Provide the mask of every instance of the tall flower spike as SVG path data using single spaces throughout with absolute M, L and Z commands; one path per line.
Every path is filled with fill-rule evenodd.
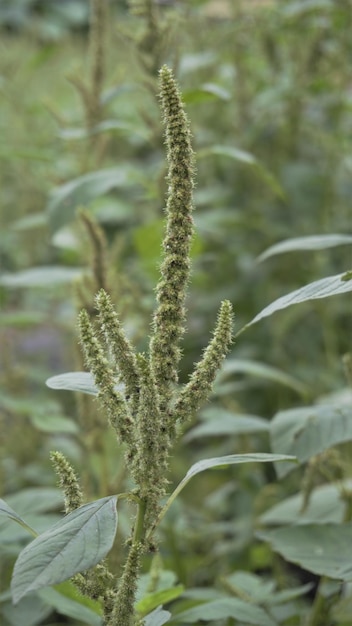
M 232 342 L 233 314 L 231 302 L 224 300 L 221 305 L 216 326 L 213 335 L 212 339 L 204 352 L 203 357 L 197 364 L 193 373 L 189 381 L 182 390 L 178 399 L 175 404 L 173 413 L 178 423 L 182 423 L 191 418 L 204 402 L 206 402 L 210 394 L 214 380 L 229 349 Z
M 125 334 L 113 305 L 109 296 L 103 289 L 96 295 L 96 303 L 99 313 L 99 322 L 107 344 L 115 361 L 122 381 L 126 387 L 125 396 L 130 399 L 131 412 L 134 416 L 138 410 L 139 396 L 139 387 L 140 387 L 136 356 L 132 346 Z
M 166 400 L 170 384 L 178 379 L 177 369 L 181 354 L 179 344 L 185 328 L 185 305 L 186 289 L 190 272 L 190 249 L 193 232 L 192 208 L 192 192 L 194 185 L 194 158 L 190 138 L 189 124 L 184 111 L 179 91 L 171 70 L 164 65 L 160 71 L 161 101 L 164 118 L 168 166 L 167 225 L 163 245 L 164 258 L 161 267 L 161 278 L 157 287 L 157 296 L 158 306 L 154 316 L 150 350 L 151 365 L 159 390 Z
M 87 312 L 83 309 L 80 313 L 79 318 L 79 325 L 81 340 L 86 359 L 87 364 L 93 375 L 99 391 L 98 395 L 107 411 L 111 424 L 115 430 L 121 442 L 128 444 L 130 448 L 133 444 L 133 420 L 131 416 L 127 405 L 121 393 L 115 389 L 116 382 L 114 373 L 110 367 L 108 362 L 104 355 L 101 347 L 88 316 Z

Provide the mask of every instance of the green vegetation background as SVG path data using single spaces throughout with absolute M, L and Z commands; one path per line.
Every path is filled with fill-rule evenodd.
M 61 449 L 80 470 L 92 499 L 117 492 L 124 479 L 123 457 L 100 427 L 104 418 L 89 401 L 45 388 L 46 377 L 81 368 L 75 329 L 77 309 L 92 302 L 94 279 L 80 277 L 94 262 L 94 249 L 77 209 L 87 209 L 102 227 L 108 246 L 109 286 L 130 336 L 140 349 L 146 344 L 160 257 L 165 189 L 165 158 L 157 93 L 157 71 L 164 62 L 174 66 L 191 123 L 197 160 L 196 235 L 193 251 L 193 276 L 188 299 L 188 333 L 184 341 L 183 382 L 207 342 L 220 299 L 228 298 L 234 304 L 237 331 L 273 300 L 309 282 L 344 271 L 352 265 L 350 245 L 287 253 L 258 262 L 258 256 L 274 243 L 293 237 L 351 233 L 351 117 L 352 13 L 350 0 L 226 2 L 199 1 L 158 3 L 156 24 L 143 11 L 144 2 L 112 2 L 106 38 L 106 55 L 97 112 L 88 111 L 83 93 L 92 76 L 92 53 L 88 43 L 88 2 L 3 2 L 0 7 L 0 164 L 0 349 L 0 495 L 23 502 L 31 492 L 38 524 L 45 528 L 59 512 L 56 499 L 45 508 L 43 491 L 27 492 L 33 488 L 55 488 L 55 478 L 49 462 L 49 450 Z M 173 460 L 173 482 L 182 478 L 193 461 L 205 456 L 269 450 L 267 433 L 218 436 L 215 409 L 270 419 L 277 411 L 309 404 L 346 386 L 342 356 L 351 349 L 351 299 L 349 295 L 296 306 L 265 320 L 239 337 L 230 358 L 238 360 L 218 381 L 212 406 L 198 420 L 213 420 L 210 435 L 188 433 Z M 269 573 L 279 585 L 308 580 L 276 561 L 268 547 L 252 539 L 259 515 L 272 505 L 298 490 L 304 471 L 277 483 L 273 469 L 245 466 L 227 473 L 205 475 L 172 511 L 163 528 L 162 559 L 184 586 L 210 588 L 235 569 Z M 2 589 L 7 590 L 12 564 L 24 537 L 15 537 L 1 554 L 0 576 Z M 281 624 L 301 624 L 294 618 Z

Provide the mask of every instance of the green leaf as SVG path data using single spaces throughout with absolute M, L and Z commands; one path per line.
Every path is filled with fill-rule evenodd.
M 42 414 L 37 414 L 31 416 L 30 420 L 34 427 L 41 432 L 52 433 L 72 434 L 76 434 L 80 431 L 74 420 L 60 415 Z
M 229 101 L 231 98 L 231 94 L 225 89 L 219 85 L 212 83 L 205 83 L 198 88 L 183 91 L 183 100 L 187 105 L 194 104 L 198 104 L 203 102 L 207 102 L 212 100 L 216 100 Z
M 343 273 L 336 275 L 327 277 L 309 284 L 278 299 L 269 305 L 251 320 L 240 332 L 264 318 L 271 315 L 277 311 L 284 309 L 292 305 L 301 303 L 316 299 L 325 298 L 352 291 L 352 281 L 347 281 L 343 278 L 347 273 Z
M 27 598 L 23 598 L 16 606 L 11 603 L 13 602 L 6 602 L 1 605 L 1 614 L 6 619 L 8 624 L 12 626 L 36 626 L 42 623 L 52 612 L 52 608 L 48 604 L 38 597 L 33 595 Z
M 260 262 L 272 256 L 288 252 L 307 250 L 316 250 L 329 248 L 352 243 L 352 235 L 329 234 L 329 235 L 306 236 L 288 239 L 271 246 L 258 257 L 257 261 Z
M 194 623 L 200 621 L 208 622 L 214 620 L 222 620 L 230 618 L 256 626 L 277 626 L 277 622 L 272 619 L 263 609 L 247 602 L 236 598 L 224 598 L 205 603 L 192 608 L 173 616 L 174 621 L 185 623 Z
M 270 187 L 274 194 L 283 199 L 285 198 L 285 194 L 279 182 L 273 174 L 258 161 L 254 155 L 246 151 L 237 148 L 233 146 L 223 145 L 215 145 L 198 151 L 197 155 L 197 159 L 214 155 L 226 157 L 245 164 L 253 166 L 254 170 L 253 171 L 261 178 L 264 183 Z
M 31 534 L 36 537 L 38 533 L 32 528 L 13 510 L 4 500 L 0 499 L 0 516 L 4 516 L 8 518 L 17 523 Z
M 146 140 L 149 140 L 149 135 L 144 126 L 136 127 L 136 124 L 124 121 L 114 120 L 105 120 L 95 126 L 89 131 L 85 128 L 64 128 L 59 131 L 58 135 L 60 139 L 69 140 L 77 140 L 86 139 L 92 136 L 107 132 L 115 131 L 116 132 L 126 132 L 130 135 L 137 135 Z
M 342 523 L 346 512 L 347 506 L 342 497 L 342 490 L 352 491 L 352 479 L 335 484 L 328 484 L 315 488 L 312 492 L 310 496 L 308 505 L 302 513 L 302 508 L 304 500 L 302 492 L 286 499 L 273 506 L 260 516 L 260 523 L 266 525 L 302 524 L 313 523 L 321 524 L 332 523 Z
M 311 583 L 298 587 L 283 591 L 276 591 L 276 583 L 271 580 L 266 580 L 261 577 L 245 571 L 237 571 L 224 579 L 236 591 L 238 596 L 244 595 L 251 599 L 254 604 L 269 605 L 279 605 L 297 597 L 301 596 L 308 592 L 314 585 Z
M 228 466 L 234 464 L 239 464 L 251 462 L 278 462 L 285 461 L 294 462 L 297 460 L 293 456 L 262 453 L 253 453 L 251 454 L 233 455 L 204 459 L 194 464 L 189 470 L 186 475 L 171 495 L 160 513 L 155 525 L 158 525 L 161 520 L 164 516 L 175 499 L 190 480 L 192 478 L 199 473 L 211 468 Z
M 112 547 L 117 527 L 117 515 L 116 506 L 117 496 L 111 496 L 92 502 L 81 507 L 66 516 L 55 525 L 32 541 L 20 554 L 15 565 L 11 585 L 13 600 L 15 604 L 23 597 L 33 591 L 62 582 L 76 574 L 92 567 L 101 561 Z
M 192 429 L 184 436 L 183 441 L 188 442 L 201 437 L 247 434 L 262 432 L 268 432 L 269 428 L 269 424 L 267 420 L 256 416 L 248 415 L 241 415 L 227 411 L 221 407 L 217 408 L 210 408 L 203 411 L 201 416 L 207 420 Z
M 130 177 L 130 169 L 126 167 L 119 167 L 92 172 L 84 175 L 56 188 L 52 193 L 47 206 L 47 210 L 49 214 L 49 223 L 53 232 L 65 225 L 75 217 L 75 210 L 80 206 L 85 206 L 93 199 L 115 188 L 125 187 L 131 184 Z
M 171 617 L 171 612 L 164 610 L 160 607 L 158 607 L 144 619 L 144 626 L 162 626 L 169 621 Z
M 55 589 L 51 588 L 41 589 L 38 593 L 39 597 L 46 602 L 52 607 L 56 609 L 59 614 L 67 616 L 91 626 L 103 626 L 103 620 L 101 614 L 101 608 L 98 602 L 95 602 L 86 597 L 80 595 L 72 583 L 68 582 L 57 586 Z
M 220 379 L 231 374 L 245 374 L 267 380 L 287 386 L 303 395 L 307 393 L 307 389 L 305 385 L 290 375 L 274 367 L 261 362 L 242 359 L 232 359 L 230 358 L 225 361 L 218 379 Z
M 81 276 L 85 270 L 82 268 L 59 266 L 39 266 L 13 273 L 5 273 L 0 276 L 0 285 L 7 287 L 16 288 L 39 287 L 52 288 L 72 282 Z
M 46 380 L 46 384 L 50 389 L 60 390 L 82 392 L 91 395 L 98 395 L 98 389 L 94 382 L 94 378 L 90 373 L 84 372 L 68 372 L 51 377 Z M 125 388 L 123 384 L 118 384 L 114 387 L 119 391 L 121 391 Z
M 347 582 L 352 581 L 352 558 L 351 554 L 352 532 L 352 522 L 345 524 L 303 525 L 259 532 L 255 534 L 262 540 L 270 543 L 274 551 L 282 555 L 287 561 L 292 562 L 309 571 L 319 575 L 342 580 Z
M 46 318 L 46 314 L 39 311 L 11 311 L 11 312 L 0 313 L 0 327 L 8 327 L 25 328 L 34 326 L 45 323 Z
M 248 152 L 237 148 L 233 146 L 221 145 L 215 145 L 208 148 L 203 149 L 198 151 L 197 156 L 199 158 L 215 155 L 227 157 L 240 162 L 252 165 L 256 164 L 257 160 L 255 156 Z
M 55 510 L 62 510 L 64 502 L 61 490 L 57 488 L 45 487 L 33 487 L 19 490 L 14 493 L 7 496 L 7 503 L 15 509 L 19 511 L 21 515 L 47 512 Z
M 350 406 L 324 404 L 282 411 L 276 414 L 270 425 L 271 447 L 274 453 L 293 454 L 302 464 L 313 456 L 340 443 L 352 440 L 352 429 L 351 410 Z M 291 471 L 292 467 L 278 465 L 276 469 L 279 477 L 283 477 Z
M 137 603 L 136 607 L 137 611 L 143 615 L 151 611 L 160 605 L 167 603 L 179 597 L 183 593 L 184 589 L 184 585 L 178 585 L 171 588 L 158 591 L 151 593 L 147 595 L 141 600 Z

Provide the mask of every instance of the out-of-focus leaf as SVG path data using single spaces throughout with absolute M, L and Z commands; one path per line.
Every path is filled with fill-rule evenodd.
M 197 154 L 197 158 L 203 158 L 208 156 L 215 155 L 227 157 L 240 162 L 252 165 L 256 164 L 257 160 L 255 156 L 250 153 L 232 146 L 222 145 L 215 145 L 208 148 L 203 149 L 199 150 Z
M 151 613 L 145 617 L 144 622 L 144 626 L 162 626 L 170 620 L 171 616 L 170 612 L 162 609 L 162 607 L 159 607 Z
M 8 327 L 25 328 L 38 325 L 43 323 L 47 316 L 39 311 L 8 311 L 0 314 L 0 327 Z
M 323 524 L 331 522 L 334 523 L 342 523 L 346 510 L 346 503 L 341 496 L 341 489 L 352 490 L 352 481 L 348 480 L 341 483 L 324 485 L 314 489 L 310 495 L 308 505 L 303 512 L 302 508 L 304 500 L 302 492 L 286 499 L 273 506 L 260 516 L 260 522 L 265 525 L 302 524 L 312 523 Z
M 232 359 L 230 358 L 225 361 L 218 379 L 231 374 L 244 374 L 260 378 L 287 386 L 303 395 L 307 394 L 307 389 L 304 384 L 288 374 L 274 367 L 261 362 L 242 359 Z
M 31 416 L 31 422 L 36 429 L 42 432 L 51 433 L 76 434 L 80 431 L 77 425 L 72 419 L 59 415 L 52 415 L 38 414 Z
M 92 172 L 70 181 L 53 190 L 47 206 L 47 210 L 49 214 L 49 223 L 52 231 L 56 231 L 74 218 L 76 209 L 80 206 L 85 206 L 92 200 L 98 196 L 102 195 L 115 188 L 124 188 L 131 185 L 131 168 L 119 166 L 119 167 Z
M 276 195 L 283 200 L 285 196 L 284 191 L 276 177 L 260 163 L 254 155 L 246 151 L 237 148 L 233 146 L 223 145 L 215 145 L 208 148 L 199 150 L 197 154 L 197 159 L 214 155 L 226 157 L 245 164 L 253 166 L 255 172 L 272 191 Z
M 196 104 L 209 101 L 210 100 L 219 99 L 225 101 L 230 101 L 231 95 L 227 90 L 220 86 L 216 84 L 212 83 L 206 83 L 197 88 L 183 91 L 183 101 L 187 104 Z
M 99 603 L 91 600 L 87 597 L 82 596 L 77 590 L 72 583 L 66 582 L 56 586 L 55 588 L 49 588 L 38 590 L 38 596 L 56 610 L 59 614 L 67 616 L 91 626 L 103 626 L 103 620 L 101 614 L 101 607 Z
M 14 604 L 29 593 L 64 581 L 76 574 L 92 567 L 101 561 L 111 549 L 115 535 L 117 526 L 116 495 L 95 501 L 80 507 L 71 513 L 67 515 L 51 528 L 32 541 L 20 554 L 15 564 L 11 584 L 11 588 Z
M 179 69 L 180 74 L 186 74 L 208 66 L 214 63 L 217 59 L 216 55 L 213 51 L 208 50 L 197 53 L 189 54 L 184 54 L 181 59 Z
M 6 496 L 7 503 L 22 514 L 20 515 L 42 513 L 57 510 L 62 510 L 64 502 L 62 493 L 60 489 L 53 487 L 32 487 L 28 488 L 22 489 Z
M 268 432 L 269 428 L 269 424 L 267 420 L 253 415 L 240 415 L 220 408 L 211 408 L 202 412 L 202 417 L 207 416 L 206 421 L 194 427 L 184 436 L 183 441 L 188 442 L 201 437 L 206 437 L 228 436 L 242 434 L 247 434 L 261 432 Z
M 352 412 L 350 406 L 330 405 L 324 404 L 287 410 L 278 412 L 271 422 L 270 429 L 271 447 L 274 453 L 294 454 L 302 464 L 310 458 L 339 443 L 351 441 L 352 437 Z M 294 468 L 280 464 L 275 467 L 279 477 L 284 476 Z
M 315 250 L 324 249 L 341 245 L 352 244 L 352 235 L 331 234 L 325 235 L 307 236 L 288 239 L 271 246 L 258 257 L 258 263 L 272 256 L 288 252 L 307 250 Z
M 42 227 L 47 225 L 47 217 L 44 211 L 36 213 L 32 213 L 29 215 L 17 220 L 10 225 L 13 230 L 20 231 L 30 230 L 34 228 Z
M 5 273 L 0 276 L 0 285 L 11 288 L 45 287 L 46 288 L 55 287 L 69 283 L 75 280 L 83 274 L 86 270 L 82 268 L 59 266 L 39 266 L 13 273 Z
M 306 13 L 317 10 L 325 9 L 329 9 L 333 8 L 333 2 L 330 0 L 296 0 L 288 3 L 281 7 L 282 14 L 287 17 L 298 17 Z
M 220 468 L 235 464 L 239 464 L 253 462 L 279 462 L 286 461 L 291 463 L 295 463 L 296 459 L 294 456 L 262 453 L 251 453 L 253 454 L 230 455 L 219 457 L 204 459 L 191 466 L 186 475 L 173 492 L 168 499 L 158 518 L 157 523 L 159 523 L 166 513 L 175 499 L 186 485 L 195 475 L 208 469 L 216 468 Z
M 274 551 L 282 555 L 287 561 L 292 562 L 309 571 L 319 575 L 342 580 L 348 582 L 352 581 L 352 559 L 350 547 L 352 540 L 352 522 L 344 524 L 332 524 L 320 525 L 316 524 L 288 527 L 267 531 L 258 532 L 257 536 L 262 540 L 270 543 Z
M 225 578 L 229 584 L 238 591 L 249 596 L 254 604 L 276 605 L 281 604 L 290 600 L 301 596 L 308 592 L 314 586 L 312 583 L 299 587 L 283 591 L 276 591 L 276 583 L 272 580 L 263 580 L 263 578 L 246 571 L 238 571 Z
M 119 85 L 106 89 L 103 93 L 101 97 L 101 103 L 105 105 L 110 102 L 115 98 L 135 90 L 139 89 L 139 85 L 131 83 L 125 83 L 120 85 Z
M 171 588 L 158 591 L 148 594 L 144 597 L 137 603 L 136 608 L 138 612 L 144 615 L 148 613 L 157 607 L 161 604 L 165 604 L 174 600 L 180 596 L 184 590 L 184 585 L 178 585 Z
M 137 128 L 135 123 L 130 123 L 125 121 L 113 120 L 105 120 L 95 126 L 89 131 L 84 128 L 64 128 L 59 131 L 59 138 L 66 140 L 77 140 L 86 139 L 91 136 L 111 131 L 127 133 L 133 135 L 137 135 L 147 141 L 149 137 L 147 130 L 143 125 Z
M 352 279 L 348 279 L 348 272 L 336 275 L 327 277 L 311 283 L 276 300 L 265 308 L 250 321 L 241 331 L 256 323 L 260 320 L 292 305 L 301 303 L 316 299 L 325 298 L 352 291 Z
M 0 499 L 0 516 L 4 516 L 16 522 L 23 528 L 31 534 L 36 537 L 38 533 L 32 528 L 13 510 L 4 500 Z
M 40 598 L 33 595 L 31 597 L 23 598 L 16 606 L 11 602 L 6 602 L 1 605 L 1 613 L 3 616 L 11 626 L 36 626 L 41 623 L 52 613 L 52 607 Z
M 184 624 L 193 623 L 201 621 L 208 622 L 215 620 L 224 620 L 230 618 L 255 626 L 277 626 L 277 622 L 270 617 L 265 610 L 250 603 L 236 598 L 224 598 L 202 604 L 182 612 L 172 617 L 174 621 Z

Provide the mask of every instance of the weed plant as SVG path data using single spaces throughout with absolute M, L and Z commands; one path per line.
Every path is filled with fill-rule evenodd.
M 1 453 L 0 476 L 2 487 L 0 539 L 1 618 L 6 626 L 70 624 L 170 624 L 346 626 L 352 622 L 350 594 L 351 486 L 350 442 L 351 438 L 350 276 L 349 130 L 350 2 L 285 2 L 254 9 L 243 2 L 223 3 L 226 20 L 208 2 L 169 6 L 151 2 L 130 2 L 115 31 L 99 0 L 92 1 L 86 72 L 71 63 L 87 44 L 67 38 L 64 45 L 27 32 L 20 38 L 4 33 L 1 72 L 5 80 L 4 134 L 9 146 L 2 151 L 1 275 Z M 167 224 L 156 311 L 152 295 L 164 223 L 162 216 L 165 170 L 157 100 L 157 72 L 167 60 L 180 78 L 195 140 L 199 184 L 193 189 L 194 167 L 188 126 L 171 70 L 161 70 L 161 90 L 168 154 Z M 231 339 L 230 304 L 224 300 L 212 340 L 194 369 L 220 299 L 235 302 L 237 338 L 233 350 L 214 381 Z M 82 355 L 91 374 L 81 371 L 52 378 L 48 385 L 78 393 L 43 393 L 43 379 L 65 368 L 84 370 Z M 75 311 L 84 308 L 79 318 L 82 352 L 72 351 Z M 186 289 L 192 256 L 193 286 L 187 297 L 189 334 L 184 342 Z M 49 463 L 49 450 L 65 497 L 64 506 Z M 260 463 L 293 454 L 297 463 Z M 74 299 L 68 299 L 66 285 L 75 276 Z M 195 199 L 196 236 L 192 236 L 192 194 Z M 38 104 L 38 92 L 45 92 L 46 114 Z M 64 66 L 70 82 L 65 85 L 57 80 Z M 46 211 L 38 211 L 54 184 Z M 60 141 L 53 141 L 54 123 L 59 124 Z M 213 467 L 224 468 L 196 477 L 197 473 Z M 176 498 L 192 478 L 193 485 Z M 245 342 L 241 331 L 252 329 Z M 211 395 L 207 408 L 199 406 Z

